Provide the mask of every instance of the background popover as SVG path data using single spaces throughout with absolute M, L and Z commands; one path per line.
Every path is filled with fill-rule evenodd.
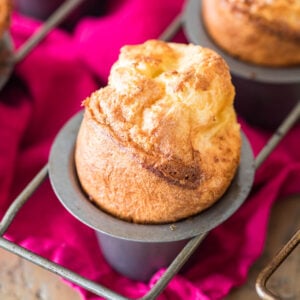
M 207 31 L 216 44 L 233 56 L 245 61 L 259 65 L 274 67 L 282 67 L 300 65 L 300 0 L 294 0 L 202 0 L 202 19 Z

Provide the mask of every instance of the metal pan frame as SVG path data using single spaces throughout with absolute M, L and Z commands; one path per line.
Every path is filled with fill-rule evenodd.
M 24 248 L 6 239 L 4 235 L 7 230 L 19 211 L 48 176 L 48 163 L 47 163 L 28 184 L 24 189 L 12 203 L 5 213 L 0 223 L 0 247 L 21 257 L 31 262 L 76 284 L 97 295 L 110 299 L 120 300 L 129 299 L 103 286 L 83 277 L 78 274 Z M 149 299 L 155 299 L 162 291 L 173 277 L 185 263 L 196 249 L 205 236 L 201 234 L 190 240 L 171 264 L 163 275 L 156 283 L 147 294 L 140 298 L 144 300 Z M 256 171 L 270 154 L 273 150 L 280 142 L 300 117 L 300 101 L 293 109 L 276 131 L 255 159 L 254 165 Z M 161 36 L 161 39 L 170 40 L 176 33 L 183 23 L 182 18 L 182 14 L 178 15 Z M 15 61 L 21 61 L 26 55 L 27 51 L 24 51 L 25 55 L 19 55 Z M 28 49 L 32 48 L 29 44 Z M 42 31 L 41 36 L 44 36 Z
M 8 31 L 4 35 L 0 42 L 0 55 L 1 59 L 0 64 L 0 90 L 3 88 L 9 79 L 13 71 L 15 65 L 25 59 L 28 54 L 45 38 L 50 31 L 61 23 L 78 5 L 85 0 L 67 0 L 57 9 L 53 13 L 29 39 L 17 49 L 15 50 L 12 40 Z
M 268 300 L 280 300 L 281 298 L 273 292 L 267 287 L 268 281 L 271 279 L 272 275 L 289 256 L 296 248 L 300 243 L 300 228 L 294 235 L 280 250 L 274 257 L 270 262 L 259 274 L 257 278 L 255 287 L 257 292 L 261 299 Z

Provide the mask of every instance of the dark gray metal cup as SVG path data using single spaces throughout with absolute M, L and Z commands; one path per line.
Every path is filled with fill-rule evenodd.
M 97 232 L 97 236 L 103 254 L 107 261 L 115 270 L 131 279 L 142 281 L 148 281 L 154 273 L 158 271 L 159 269 L 168 267 L 189 240 L 183 240 L 172 242 L 139 242 L 121 239 L 104 234 L 100 232 Z
M 102 211 L 91 202 L 82 190 L 78 180 L 74 163 L 74 147 L 78 131 L 82 118 L 82 113 L 78 113 L 62 129 L 53 143 L 49 159 L 49 177 L 54 191 L 65 208 L 75 217 L 95 231 L 104 256 L 109 264 L 118 272 L 132 279 L 146 281 L 160 268 L 168 267 L 184 246 L 190 239 L 199 235 L 205 236 L 211 229 L 217 226 L 230 217 L 244 202 L 252 186 L 254 174 L 254 159 L 250 144 L 243 133 L 242 138 L 242 147 L 240 164 L 235 177 L 227 191 L 220 200 L 208 209 L 197 215 L 178 222 L 166 224 L 135 224 L 118 219 Z

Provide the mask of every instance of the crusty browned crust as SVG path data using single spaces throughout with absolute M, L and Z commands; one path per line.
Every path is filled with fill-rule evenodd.
M 251 0 L 247 1 L 243 0 L 202 0 L 202 16 L 203 22 L 209 34 L 216 43 L 223 49 L 231 55 L 243 60 L 251 63 L 273 67 L 294 66 L 300 64 L 300 2 L 295 0 Z
M 173 222 L 196 214 L 210 206 L 221 197 L 230 184 L 239 164 L 241 140 L 239 127 L 233 107 L 234 90 L 227 65 L 222 58 L 211 50 L 199 46 L 170 43 L 155 40 L 151 40 L 140 45 L 123 47 L 119 59 L 112 68 L 107 86 L 95 92 L 84 101 L 85 113 L 77 139 L 75 159 L 78 176 L 84 190 L 99 207 L 119 218 L 139 223 L 158 223 Z
M 12 0 L 0 0 L 0 38 L 1 38 L 5 31 L 9 28 L 11 19 L 12 4 Z

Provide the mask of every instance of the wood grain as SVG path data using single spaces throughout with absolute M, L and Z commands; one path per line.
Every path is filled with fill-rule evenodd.
M 256 293 L 255 288 L 255 284 L 257 276 L 276 254 L 289 240 L 300 227 L 300 195 L 296 195 L 278 201 L 274 206 L 271 215 L 268 232 L 268 236 L 263 254 L 250 270 L 247 282 L 243 286 L 232 291 L 226 300 L 238 300 L 236 299 L 251 300 L 260 299 Z M 300 246 L 298 246 L 276 271 L 271 277 L 268 283 L 268 288 L 283 299 L 292 300 L 300 299 Z

